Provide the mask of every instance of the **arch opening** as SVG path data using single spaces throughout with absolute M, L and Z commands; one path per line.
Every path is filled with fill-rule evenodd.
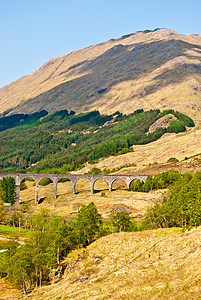
M 58 180 L 57 185 L 57 196 L 62 195 L 69 194 L 73 193 L 72 192 L 73 185 L 71 180 L 67 178 L 62 178 Z
M 29 177 L 25 177 L 21 179 L 20 184 L 20 202 L 26 202 L 35 201 L 35 195 L 36 183 L 34 179 L 35 178 Z
M 91 185 L 90 181 L 86 178 L 81 178 L 77 180 L 75 184 L 75 193 L 85 193 L 91 191 Z
M 112 183 L 112 190 L 127 190 L 127 185 L 125 181 L 121 178 L 119 178 L 115 179 Z
M 109 185 L 106 179 L 102 178 L 98 178 L 100 179 L 97 179 L 94 183 L 93 189 L 94 193 L 97 193 L 101 191 L 102 192 L 108 191 L 109 189 Z
M 133 179 L 130 183 L 129 186 L 129 190 L 134 191 L 138 191 L 138 192 L 142 191 L 142 188 L 144 184 L 144 181 L 138 178 L 135 178 L 137 179 Z
M 46 198 L 51 197 L 51 198 L 54 197 L 54 183 L 52 179 L 48 177 L 44 177 L 42 178 L 41 178 L 38 184 L 39 188 L 38 189 L 38 202 L 39 204 L 43 202 Z

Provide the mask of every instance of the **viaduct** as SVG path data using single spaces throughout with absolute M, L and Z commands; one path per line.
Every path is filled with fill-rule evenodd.
M 56 199 L 57 195 L 57 184 L 59 180 L 64 178 L 68 179 L 72 182 L 73 188 L 72 193 L 75 194 L 76 192 L 76 182 L 80 179 L 86 178 L 90 183 L 91 185 L 91 194 L 95 193 L 94 192 L 94 186 L 95 182 L 99 179 L 105 179 L 108 184 L 110 193 L 112 190 L 112 185 L 114 181 L 118 179 L 122 179 L 126 184 L 128 189 L 129 189 L 130 185 L 133 180 L 139 179 L 144 182 L 145 182 L 146 179 L 148 175 L 89 175 L 61 174 L 41 174 L 9 173 L 1 173 L 0 176 L 0 180 L 4 177 L 12 177 L 15 179 L 16 187 L 16 201 L 19 205 L 20 201 L 20 183 L 23 179 L 28 177 L 32 178 L 35 182 L 36 184 L 35 203 L 38 204 L 38 196 L 39 184 L 40 180 L 44 178 L 48 178 L 52 180 L 54 184 L 54 196 Z

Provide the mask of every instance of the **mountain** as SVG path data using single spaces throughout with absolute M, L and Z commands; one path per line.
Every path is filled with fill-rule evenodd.
M 51 113 L 63 109 L 73 110 L 77 112 L 83 112 L 97 110 L 104 114 L 113 113 L 118 110 L 124 114 L 128 114 L 139 108 L 146 110 L 172 108 L 190 116 L 196 121 L 201 120 L 201 35 L 190 34 L 182 35 L 170 29 L 157 29 L 138 32 L 124 36 L 118 39 L 114 39 L 77 51 L 72 52 L 61 57 L 51 59 L 32 74 L 21 78 L 14 82 L 0 89 L 0 113 L 5 115 L 7 113 L 32 113 L 44 109 Z

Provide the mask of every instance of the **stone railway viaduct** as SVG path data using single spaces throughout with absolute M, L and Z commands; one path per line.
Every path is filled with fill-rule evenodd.
M 9 173 L 1 173 L 0 176 L 0 180 L 4 177 L 12 177 L 15 179 L 16 187 L 16 201 L 19 205 L 20 201 L 20 183 L 23 179 L 28 177 L 32 178 L 35 182 L 36 184 L 35 203 L 38 204 L 38 198 L 39 184 L 40 180 L 44 178 L 48 178 L 52 180 L 54 184 L 54 196 L 56 199 L 57 195 L 57 184 L 59 180 L 64 178 L 69 179 L 72 183 L 73 187 L 72 191 L 74 195 L 76 192 L 76 182 L 80 179 L 86 179 L 90 182 L 91 186 L 91 194 L 95 193 L 94 192 L 94 186 L 95 182 L 99 179 L 105 179 L 108 184 L 110 193 L 112 190 L 112 185 L 114 181 L 118 179 L 122 179 L 126 184 L 128 189 L 129 188 L 132 181 L 137 179 L 141 179 L 144 183 L 148 175 L 92 175 L 62 174 L 41 174 Z

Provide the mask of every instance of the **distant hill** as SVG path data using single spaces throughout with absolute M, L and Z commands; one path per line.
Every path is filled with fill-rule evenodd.
M 142 31 L 131 34 L 86 48 L 81 50 L 72 52 L 61 57 L 51 59 L 32 74 L 21 78 L 14 82 L 0 89 L 0 113 L 4 115 L 9 112 L 13 114 L 19 113 L 28 114 L 44 109 L 51 113 L 63 109 L 72 110 L 79 112 L 98 110 L 102 113 L 113 113 L 118 110 L 123 113 L 128 114 L 139 108 L 146 110 L 157 109 L 163 110 L 169 108 L 175 109 L 188 115 L 199 121 L 201 117 L 201 35 L 190 34 L 186 35 L 179 34 L 169 29 L 155 29 Z

